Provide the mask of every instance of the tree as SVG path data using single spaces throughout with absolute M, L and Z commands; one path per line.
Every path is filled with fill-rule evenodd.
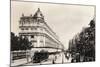
M 23 38 L 20 36 L 19 45 L 21 50 L 25 50 L 30 49 L 32 48 L 31 41 L 30 43 L 27 37 Z
M 84 58 L 89 58 L 87 57 L 92 58 L 92 61 L 96 60 L 95 59 L 95 23 L 94 19 L 92 20 L 91 20 L 89 24 L 90 26 L 91 27 L 83 28 L 82 32 L 81 32 L 71 40 L 70 41 L 69 43 L 71 44 L 68 44 L 72 46 L 69 47 L 70 51 L 74 52 L 73 51 L 80 54 L 82 56 L 84 56 Z M 86 59 L 85 61 L 87 61 Z M 73 50 L 73 48 L 74 48 L 74 49 Z M 91 62 L 91 59 L 90 60 Z M 89 60 L 88 59 L 88 61 L 89 61 Z
M 21 37 L 23 36 L 18 36 L 20 37 L 16 36 L 12 31 L 11 34 L 11 51 L 18 50 L 25 50 L 33 48 L 32 47 L 31 41 L 30 43 L 27 37 L 23 38 Z
M 19 49 L 18 44 L 18 37 L 16 36 L 15 35 L 12 31 L 11 34 L 11 51 L 18 50 Z

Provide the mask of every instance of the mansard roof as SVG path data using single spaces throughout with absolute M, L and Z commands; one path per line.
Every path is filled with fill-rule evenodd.
M 34 15 L 34 17 L 39 18 L 44 18 L 44 17 L 41 11 L 40 12 L 40 8 L 38 8 L 38 9 Z
M 27 19 L 36 18 L 40 18 L 44 19 L 44 17 L 41 11 L 40 12 L 40 8 L 38 8 L 38 9 L 32 17 L 32 13 L 30 16 L 24 16 L 23 12 L 22 15 L 21 19 Z

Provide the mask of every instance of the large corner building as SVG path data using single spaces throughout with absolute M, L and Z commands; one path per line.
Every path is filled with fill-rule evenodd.
M 51 51 L 62 50 L 64 48 L 62 44 L 59 40 L 59 38 L 56 34 L 54 31 L 53 33 L 53 31 L 47 24 L 44 19 L 44 17 L 42 13 L 39 8 L 38 9 L 35 13 L 34 15 L 26 16 L 25 17 L 23 13 L 22 16 L 20 18 L 19 24 L 19 28 L 20 30 L 19 35 L 23 37 L 27 37 L 32 44 L 34 50 L 39 50 L 37 51 L 42 50 L 44 50 L 42 49 L 49 51 L 50 52 Z

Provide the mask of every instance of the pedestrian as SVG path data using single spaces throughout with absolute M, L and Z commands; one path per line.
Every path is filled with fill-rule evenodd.
M 52 64 L 55 64 L 54 58 Z

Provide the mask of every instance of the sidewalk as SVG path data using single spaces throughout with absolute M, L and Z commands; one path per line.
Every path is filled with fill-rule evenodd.
M 11 63 L 11 66 L 17 66 L 21 65 L 26 64 L 28 63 L 26 58 L 23 59 L 15 60 L 13 60 L 15 61 Z
M 41 63 L 32 63 L 32 62 L 21 65 L 21 66 L 25 66 L 32 65 L 32 66 L 39 65 L 50 64 L 52 64 L 52 60 L 47 59 L 49 60 L 44 61 L 46 60 L 39 62 Z

